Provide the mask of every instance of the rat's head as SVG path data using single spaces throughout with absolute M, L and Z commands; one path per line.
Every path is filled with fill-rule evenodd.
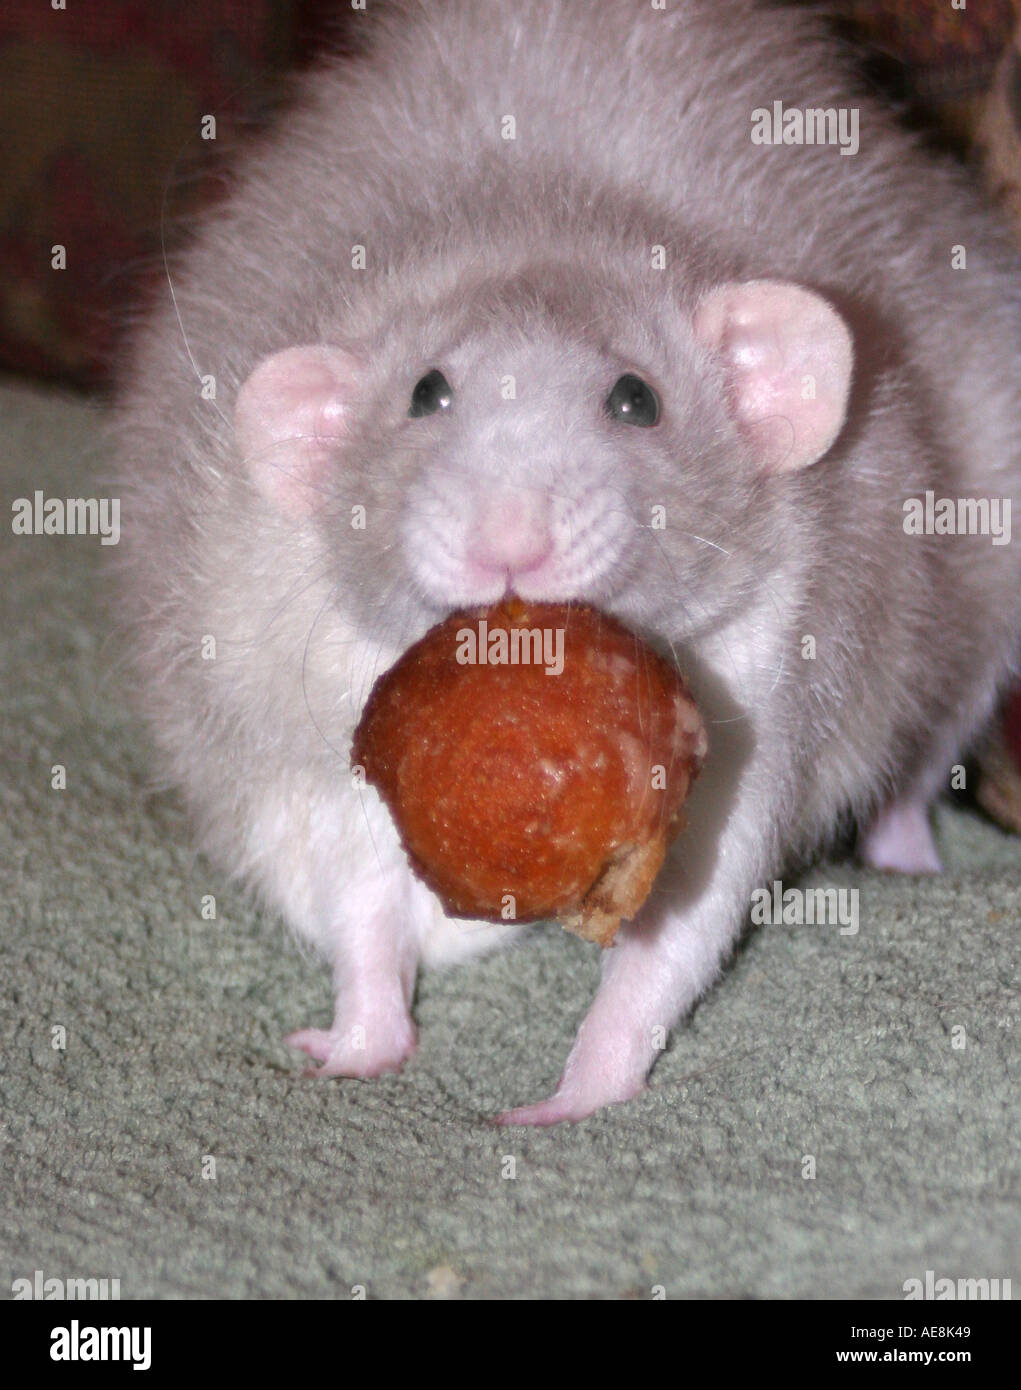
M 683 304 L 651 287 L 638 304 L 634 285 L 560 266 L 485 278 L 438 303 L 404 304 L 400 317 L 352 347 L 326 343 L 290 347 L 261 361 L 243 385 L 235 411 L 238 440 L 252 478 L 272 508 L 298 525 L 310 525 L 333 559 L 339 590 L 366 621 L 399 611 L 404 631 L 420 629 L 451 609 L 493 602 L 510 589 L 531 600 L 585 600 L 680 637 L 716 620 L 747 593 L 776 535 L 789 475 L 810 466 L 830 448 L 844 421 L 852 364 L 850 333 L 831 305 L 805 288 L 767 280 L 717 284 Z

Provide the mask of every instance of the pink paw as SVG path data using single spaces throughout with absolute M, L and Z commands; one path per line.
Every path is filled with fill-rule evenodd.
M 500 1126 L 529 1125 L 542 1127 L 562 1123 L 575 1123 L 589 1116 L 606 1105 L 622 1103 L 641 1093 L 646 1088 L 643 1081 L 619 1094 L 610 1094 L 593 1088 L 587 1091 L 560 1088 L 547 1100 L 506 1111 L 494 1117 L 494 1122 Z
M 943 869 L 934 841 L 926 807 L 915 802 L 895 802 L 881 811 L 863 837 L 861 851 L 865 862 L 873 868 L 915 875 L 940 873 Z
M 318 1077 L 342 1076 L 368 1078 L 399 1070 L 413 1053 L 416 1045 L 416 1031 L 409 1017 L 397 1024 L 379 1025 L 354 1025 L 340 1029 L 322 1030 L 311 1029 L 295 1031 L 284 1039 L 287 1044 L 304 1052 L 323 1065 L 305 1070 L 304 1075 Z

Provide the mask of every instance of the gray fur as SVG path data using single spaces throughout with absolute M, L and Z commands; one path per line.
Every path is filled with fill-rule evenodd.
M 316 72 L 276 135 L 244 162 L 228 205 L 209 219 L 172 277 L 182 329 L 168 304 L 141 333 L 117 428 L 123 526 L 120 609 L 131 618 L 131 652 L 167 779 L 183 789 L 209 853 L 260 892 L 335 962 L 341 1028 L 346 974 L 359 972 L 356 914 L 377 898 L 413 924 L 398 967 L 405 982 L 419 956 L 444 961 L 502 933 L 447 924 L 408 874 L 388 821 L 370 794 L 351 792 L 346 765 L 352 729 L 375 677 L 444 612 L 474 596 L 444 575 L 459 516 L 496 485 L 549 491 L 565 530 L 590 536 L 552 596 L 595 601 L 674 652 L 695 683 L 712 735 L 706 782 L 646 930 L 664 951 L 664 993 L 622 1028 L 671 1023 L 711 981 L 745 917 L 751 888 L 827 838 L 848 814 L 867 817 L 892 793 L 927 801 L 987 718 L 1017 658 L 1021 616 L 1021 550 L 979 537 L 905 537 L 902 501 L 920 494 L 1021 497 L 1021 297 L 1012 253 L 961 175 L 925 156 L 846 72 L 812 19 L 734 1 L 669 0 L 665 14 L 642 0 L 444 0 L 393 5 L 367 20 L 366 55 Z M 785 279 L 816 289 L 842 312 L 856 339 L 850 418 L 831 453 L 802 473 L 763 478 L 735 440 L 714 364 L 692 339 L 691 312 L 703 293 L 726 280 Z M 296 343 L 338 343 L 365 364 L 355 419 L 320 510 L 305 524 L 283 520 L 253 487 L 230 428 L 237 390 L 262 357 Z M 860 152 L 850 158 L 827 146 L 760 148 L 750 143 L 750 112 L 773 103 L 859 108 Z M 664 419 L 655 431 L 613 429 L 598 409 L 616 374 L 638 367 L 661 392 Z M 450 419 L 405 420 L 412 386 L 433 365 L 444 368 L 458 395 Z M 628 1092 L 619 1079 L 557 1119 Z M 515 374 L 519 401 L 503 415 L 498 380 Z M 196 372 L 216 377 L 217 401 L 202 400 Z M 365 532 L 348 525 L 355 504 L 368 508 Z M 216 660 L 199 658 L 204 634 L 217 637 Z M 967 247 L 968 270 L 950 268 L 954 245 Z M 367 269 L 351 269 L 353 244 L 367 247 Z M 654 505 L 667 507 L 666 530 L 649 528 Z M 504 115 L 516 116 L 517 139 L 500 139 Z M 667 269 L 651 268 L 653 245 L 667 247 Z M 803 635 L 816 637 L 817 660 L 802 659 Z

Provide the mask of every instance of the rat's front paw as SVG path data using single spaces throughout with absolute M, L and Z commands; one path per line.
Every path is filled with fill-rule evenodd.
M 327 1030 L 306 1029 L 291 1034 L 284 1040 L 291 1046 L 303 1051 L 322 1065 L 307 1070 L 305 1074 L 318 1077 L 341 1076 L 368 1078 L 399 1070 L 416 1049 L 416 1031 L 409 1016 L 382 1023 L 356 1023 Z

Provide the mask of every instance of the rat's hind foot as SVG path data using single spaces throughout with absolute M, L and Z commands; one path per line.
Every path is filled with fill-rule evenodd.
M 943 867 L 933 838 L 927 806 L 917 801 L 904 800 L 891 803 L 880 812 L 861 838 L 860 851 L 865 862 L 873 868 L 915 875 L 941 873 Z
M 503 1112 L 493 1118 L 499 1126 L 548 1126 L 560 1123 L 575 1123 L 585 1118 L 606 1105 L 621 1103 L 631 1099 L 645 1089 L 644 1080 L 640 1079 L 626 1086 L 614 1088 L 587 1088 L 562 1082 L 553 1095 L 544 1101 Z
M 318 1077 L 341 1076 L 368 1078 L 399 1070 L 416 1049 L 416 1032 L 410 1016 L 382 1023 L 377 1022 L 357 1023 L 329 1030 L 306 1029 L 291 1033 L 285 1040 L 287 1044 L 303 1051 L 323 1065 L 306 1070 L 305 1075 Z

